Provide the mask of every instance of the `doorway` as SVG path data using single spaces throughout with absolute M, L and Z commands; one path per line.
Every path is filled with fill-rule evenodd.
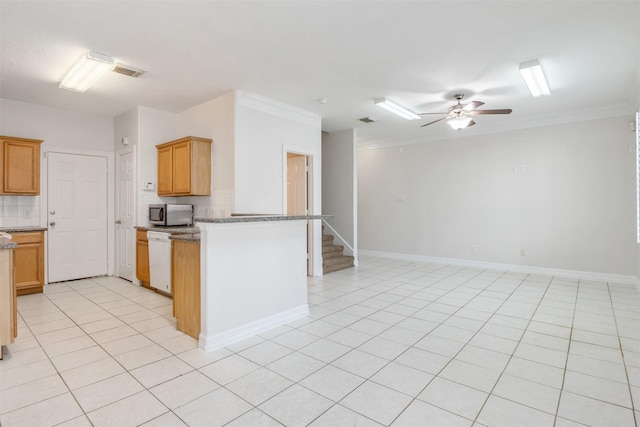
M 292 152 L 287 152 L 287 176 L 286 197 L 287 215 L 308 215 L 311 211 L 311 196 L 312 192 L 310 174 L 311 156 Z M 313 238 L 312 229 L 307 223 L 307 276 L 313 276 L 313 244 L 312 246 Z
M 104 275 L 108 274 L 108 248 L 107 225 L 108 218 L 107 175 L 107 157 L 100 156 L 47 152 L 47 171 L 48 265 L 48 282 L 56 282 Z
M 115 275 L 129 281 L 133 282 L 134 278 L 135 246 L 135 233 L 134 226 L 135 204 L 134 186 L 135 169 L 134 152 L 132 148 L 127 148 L 116 153 L 116 172 L 115 225 Z
M 308 156 L 292 153 L 287 153 L 287 215 L 306 215 L 308 212 Z

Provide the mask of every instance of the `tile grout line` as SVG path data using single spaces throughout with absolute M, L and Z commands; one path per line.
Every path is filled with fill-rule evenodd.
M 635 405 L 629 373 L 626 360 L 625 353 L 620 335 L 620 331 L 616 314 L 615 307 L 611 293 L 611 286 L 607 281 L 607 291 L 613 314 L 613 318 L 616 328 L 617 335 L 619 347 L 627 380 L 627 384 L 631 406 L 631 410 L 633 418 L 635 424 L 638 425 L 638 420 L 636 412 Z

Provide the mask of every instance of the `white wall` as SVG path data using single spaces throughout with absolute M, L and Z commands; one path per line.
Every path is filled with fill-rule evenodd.
M 159 198 L 157 194 L 157 151 L 155 146 L 178 138 L 177 127 L 177 114 L 158 110 L 146 107 L 138 107 L 138 140 L 136 162 L 138 190 L 138 206 L 137 225 L 148 225 L 148 205 L 158 203 L 175 203 L 176 198 L 168 197 Z M 154 182 L 154 191 L 146 191 L 142 189 L 143 182 Z
M 233 210 L 234 178 L 234 136 L 235 95 L 233 91 L 214 99 L 185 110 L 178 115 L 178 136 L 194 136 L 212 139 L 211 156 L 212 169 L 211 174 L 211 196 L 196 196 L 178 199 L 178 203 L 188 203 L 194 205 L 195 217 L 202 216 L 229 217 Z
M 345 253 L 351 255 L 357 255 L 357 182 L 356 129 L 344 131 L 322 134 L 322 154 L 323 160 L 322 183 L 322 204 L 324 212 L 335 216 L 327 221 L 350 246 L 356 250 L 356 254 L 345 246 Z M 324 232 L 332 234 L 329 229 Z M 337 244 L 341 244 L 337 239 Z
M 5 99 L 0 99 L 0 132 L 4 135 L 44 140 L 43 150 L 50 146 L 72 148 L 96 151 L 113 152 L 113 118 L 54 108 Z
M 0 134 L 10 136 L 42 140 L 41 149 L 41 196 L 0 196 L 0 227 L 31 226 L 46 226 L 46 190 L 47 186 L 46 165 L 43 153 L 54 148 L 99 152 L 113 153 L 113 118 L 104 116 L 100 116 L 53 108 L 5 99 L 0 99 Z M 25 210 L 29 211 L 29 218 L 25 218 Z
M 139 143 L 138 137 L 139 121 L 138 106 L 114 118 L 114 150 L 117 151 L 125 147 L 122 142 L 122 138 L 127 138 L 129 146 L 133 146 Z
M 635 154 L 628 149 L 634 140 L 628 126 L 630 117 L 626 116 L 510 132 L 372 150 L 359 152 L 358 220 L 360 249 L 367 250 L 588 272 L 635 276 L 638 272 L 635 232 Z

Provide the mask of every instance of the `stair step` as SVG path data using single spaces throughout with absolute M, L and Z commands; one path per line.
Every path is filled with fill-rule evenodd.
M 343 254 L 344 247 L 341 245 L 323 245 L 322 250 L 322 254 L 324 258 L 338 256 L 344 255 Z
M 342 256 L 340 257 L 334 257 L 326 259 L 323 259 L 323 272 L 324 274 L 348 268 L 353 267 L 353 263 L 354 259 L 352 256 Z
M 324 234 L 322 236 L 323 247 L 325 245 L 329 245 L 333 244 L 334 236 L 325 234 Z

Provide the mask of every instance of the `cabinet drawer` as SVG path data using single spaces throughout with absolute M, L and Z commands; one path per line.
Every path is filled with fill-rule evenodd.
M 20 245 L 20 244 L 39 243 L 43 242 L 43 232 L 17 232 L 12 234 L 12 240 Z
M 136 230 L 136 239 L 142 241 L 147 241 L 147 232 L 143 230 Z

